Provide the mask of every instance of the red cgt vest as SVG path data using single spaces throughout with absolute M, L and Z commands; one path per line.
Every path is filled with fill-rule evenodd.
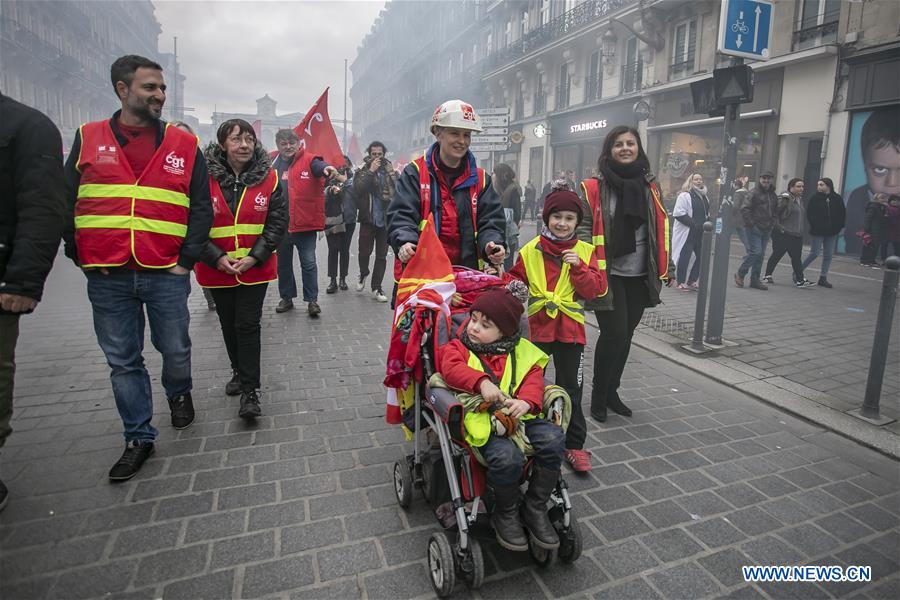
M 427 167 L 425 156 L 424 154 L 411 162 L 417 170 L 419 177 L 420 201 L 420 215 L 419 232 L 424 229 L 428 216 L 432 211 L 432 204 L 431 200 L 432 194 L 431 175 Z M 479 196 L 486 186 L 486 174 L 483 168 L 477 167 L 476 185 L 470 186 L 470 209 L 476 245 L 477 245 L 477 204 Z M 395 256 L 394 263 L 394 277 L 395 283 L 399 281 L 405 265 Z M 436 192 L 440 195 L 440 189 Z
M 147 268 L 169 268 L 176 265 L 187 229 L 189 214 L 189 189 L 197 148 L 197 138 L 167 123 L 161 144 L 142 173 L 135 176 L 122 149 L 118 143 L 108 121 L 85 123 L 80 129 L 82 144 L 76 167 L 81 174 L 75 209 L 75 237 L 79 260 L 82 267 L 111 267 L 125 265 L 133 258 L 138 265 Z
M 595 177 L 581 181 L 592 215 L 592 242 L 595 247 L 595 252 L 601 272 L 603 291 L 599 296 L 604 296 L 607 291 L 607 268 L 605 252 L 605 242 L 599 183 Z M 658 188 L 655 183 L 651 183 L 650 188 L 653 201 L 657 247 L 657 266 L 659 279 L 663 279 L 668 276 L 669 254 L 669 232 L 668 215 L 662 204 Z
M 311 166 L 314 156 L 300 148 L 287 172 L 288 178 L 289 211 L 290 217 L 288 228 L 289 233 L 312 231 L 322 231 L 325 227 L 324 194 L 325 182 L 324 177 L 317 178 L 313 175 Z
M 229 257 L 239 259 L 247 256 L 264 228 L 268 213 L 270 196 L 277 187 L 278 179 L 275 169 L 271 169 L 259 184 L 245 188 L 238 201 L 236 214 L 232 212 L 225 200 L 218 182 L 210 176 L 210 189 L 214 215 L 213 225 L 210 231 L 210 238 L 213 243 L 227 253 Z M 195 264 L 195 273 L 199 284 L 203 287 L 235 287 L 239 285 L 250 285 L 268 282 L 277 279 L 277 265 L 275 252 L 264 263 L 256 265 L 238 276 L 225 273 L 200 262 Z

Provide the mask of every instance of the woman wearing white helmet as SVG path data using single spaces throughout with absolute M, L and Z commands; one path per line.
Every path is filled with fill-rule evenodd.
M 398 180 L 395 196 L 388 210 L 388 240 L 399 260 L 395 263 L 395 281 L 399 279 L 403 266 L 415 253 L 421 225 L 432 213 L 438 236 L 452 263 L 479 269 L 479 261 L 501 266 L 506 255 L 505 242 L 505 219 L 500 199 L 493 189 L 489 175 L 476 165 L 475 157 L 469 150 L 472 132 L 482 132 L 480 119 L 471 105 L 460 100 L 450 100 L 438 106 L 432 118 L 431 131 L 437 140 L 422 156 L 408 164 Z

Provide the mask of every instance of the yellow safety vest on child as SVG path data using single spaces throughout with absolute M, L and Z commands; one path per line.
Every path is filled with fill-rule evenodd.
M 528 317 L 533 316 L 543 309 L 551 319 L 557 318 L 560 311 L 581 325 L 585 323 L 583 304 L 575 299 L 575 289 L 569 274 L 571 267 L 564 261 L 554 290 L 549 290 L 544 265 L 544 254 L 537 246 L 541 237 L 537 237 L 520 249 L 520 254 L 527 275 L 529 290 Z M 579 240 L 573 247 L 579 258 L 589 265 L 594 253 L 594 246 Z

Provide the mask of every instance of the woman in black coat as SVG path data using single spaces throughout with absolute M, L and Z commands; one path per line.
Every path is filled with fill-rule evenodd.
M 817 192 L 810 197 L 807 207 L 807 220 L 810 226 L 811 244 L 810 252 L 801 265 L 804 270 L 819 256 L 820 252 L 824 253 L 818 285 L 827 288 L 833 288 L 827 277 L 838 235 L 845 225 L 846 212 L 844 202 L 841 196 L 835 192 L 833 181 L 829 178 L 820 178 L 817 183 Z

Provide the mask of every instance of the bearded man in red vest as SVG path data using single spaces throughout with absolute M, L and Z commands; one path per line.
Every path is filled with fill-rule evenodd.
M 283 193 L 287 197 L 289 217 L 287 232 L 277 252 L 278 287 L 281 299 L 275 310 L 281 314 L 294 308 L 293 299 L 298 295 L 293 267 L 294 246 L 298 252 L 301 266 L 303 299 L 307 304 L 307 310 L 310 317 L 316 317 L 322 312 L 317 302 L 318 294 L 316 251 L 317 233 L 325 228 L 324 190 L 326 178 L 338 172 L 335 168 L 325 163 L 322 157 L 313 155 L 300 146 L 297 134 L 291 128 L 277 131 L 275 136 L 278 153 L 271 166 L 276 170 Z
M 65 168 L 69 189 L 67 227 L 64 235 L 67 255 L 84 270 L 97 338 L 111 369 L 111 382 L 117 407 L 125 427 L 126 450 L 108 473 L 112 481 L 131 479 L 153 451 L 157 430 L 151 423 L 153 411 L 150 379 L 142 358 L 145 319 L 149 321 L 153 346 L 163 355 L 161 382 L 167 395 L 173 428 L 184 429 L 194 421 L 192 398 L 190 319 L 187 303 L 190 287 L 189 273 L 204 250 L 213 218 L 207 168 L 194 136 L 159 119 L 167 95 L 161 65 L 141 56 L 129 55 L 118 58 L 111 67 L 111 81 L 122 108 L 107 120 L 83 124 L 77 133 Z

